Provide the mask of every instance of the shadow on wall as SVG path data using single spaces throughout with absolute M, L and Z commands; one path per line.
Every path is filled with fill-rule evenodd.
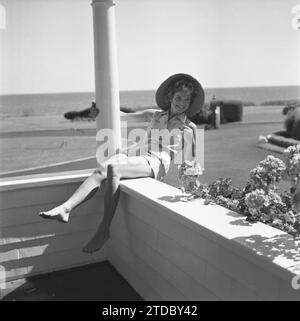
M 1 192 L 1 211 L 0 218 L 1 222 L 0 231 L 0 264 L 5 272 L 5 279 L 7 282 L 28 277 L 30 275 L 36 275 L 87 264 L 102 261 L 106 259 L 106 247 L 92 255 L 87 254 L 82 252 L 82 248 L 90 239 L 95 232 L 103 214 L 103 196 L 100 191 L 92 199 L 73 210 L 72 215 L 67 225 L 53 220 L 46 220 L 37 215 L 41 210 L 48 210 L 60 204 L 67 199 L 70 195 L 79 185 L 79 183 L 70 183 L 48 186 L 44 186 Z M 1 296 L 5 293 L 4 289 Z
M 248 237 L 238 237 L 233 239 L 246 246 L 250 245 L 253 250 L 260 255 L 262 255 L 269 258 L 276 263 L 276 260 L 291 260 L 295 262 L 299 262 L 292 267 L 294 273 L 300 274 L 300 252 L 299 246 L 295 246 L 295 240 L 293 236 L 286 234 L 278 235 L 268 238 L 260 235 L 252 235 Z

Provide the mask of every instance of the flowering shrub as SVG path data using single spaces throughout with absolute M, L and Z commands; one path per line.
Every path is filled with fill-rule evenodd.
M 251 189 L 260 189 L 258 188 L 265 189 L 273 188 L 276 183 L 279 182 L 285 172 L 286 168 L 285 164 L 281 160 L 276 158 L 273 156 L 269 155 L 265 160 L 261 161 L 257 167 L 250 171 L 250 178 L 249 182 L 251 186 Z
M 246 185 L 242 190 L 234 187 L 230 178 L 220 178 L 210 184 L 201 184 L 200 179 L 201 172 L 199 164 L 190 162 L 186 162 L 179 167 L 179 179 L 181 183 L 181 188 L 185 193 L 189 193 L 194 197 L 200 197 L 204 199 L 204 204 L 217 204 L 239 213 L 246 215 L 248 221 L 254 222 L 260 221 L 285 231 L 295 236 L 300 236 L 300 144 L 287 148 L 284 152 L 284 162 L 270 155 L 265 159 L 259 163 L 257 167 L 250 171 L 250 176 Z M 282 178 L 290 179 L 291 185 L 290 191 L 280 192 L 277 186 Z
M 186 161 L 180 166 L 179 171 L 179 178 L 181 185 L 181 190 L 188 193 L 193 194 L 199 189 L 201 185 L 200 182 L 200 175 L 202 175 L 202 169 L 199 163 L 187 161 Z

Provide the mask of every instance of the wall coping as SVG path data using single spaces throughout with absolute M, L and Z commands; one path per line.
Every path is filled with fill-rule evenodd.
M 293 276 L 300 274 L 300 240 L 294 238 L 290 235 L 280 230 L 259 222 L 251 224 L 247 222 L 243 216 L 218 205 L 204 205 L 204 200 L 198 198 L 187 202 L 182 199 L 184 195 L 179 189 L 151 178 L 141 178 L 137 179 L 123 180 L 121 183 L 121 189 L 123 193 L 135 198 L 151 207 L 156 211 L 159 207 L 159 212 L 181 223 L 187 227 L 200 233 L 207 238 L 229 249 L 248 260 L 261 267 L 287 280 L 291 280 Z M 49 174 L 42 174 L 0 179 L 0 191 L 5 192 L 5 191 L 62 184 L 66 184 L 74 182 L 81 182 L 92 173 L 93 169 L 65 172 Z

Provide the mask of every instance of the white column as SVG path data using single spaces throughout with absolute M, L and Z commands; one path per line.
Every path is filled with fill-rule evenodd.
M 118 70 L 117 59 L 116 33 L 115 26 L 115 4 L 113 0 L 92 0 L 93 14 L 94 44 L 95 76 L 95 86 L 96 104 L 100 111 L 100 112 L 96 120 L 97 132 L 102 129 L 112 129 L 115 134 L 110 146 L 115 149 L 121 147 L 120 107 L 119 96 Z

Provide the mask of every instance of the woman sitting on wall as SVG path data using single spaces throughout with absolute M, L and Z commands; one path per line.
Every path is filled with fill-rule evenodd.
M 104 216 L 95 234 L 88 244 L 84 247 L 83 251 L 91 253 L 100 249 L 108 239 L 110 227 L 118 202 L 120 194 L 120 180 L 133 178 L 150 177 L 161 180 L 166 175 L 175 156 L 181 151 L 183 156 L 183 160 L 193 160 L 195 157 L 195 133 L 196 127 L 189 119 L 201 110 L 204 102 L 204 92 L 202 87 L 196 79 L 186 74 L 175 74 L 164 81 L 159 87 L 156 93 L 156 103 L 163 111 L 155 111 L 150 124 L 147 129 L 146 140 L 146 152 L 140 156 L 128 156 L 124 151 L 115 155 L 103 163 L 94 171 L 65 202 L 52 210 L 39 212 L 39 215 L 44 218 L 56 219 L 62 222 L 68 222 L 72 210 L 76 207 L 92 197 L 104 181 L 105 185 L 104 206 Z M 171 131 L 177 128 L 179 133 L 176 141 L 183 144 L 168 145 L 164 145 L 161 138 L 153 142 L 150 134 L 153 129 L 166 130 Z M 169 155 L 172 148 L 173 155 Z M 153 149 L 153 143 L 157 147 Z

